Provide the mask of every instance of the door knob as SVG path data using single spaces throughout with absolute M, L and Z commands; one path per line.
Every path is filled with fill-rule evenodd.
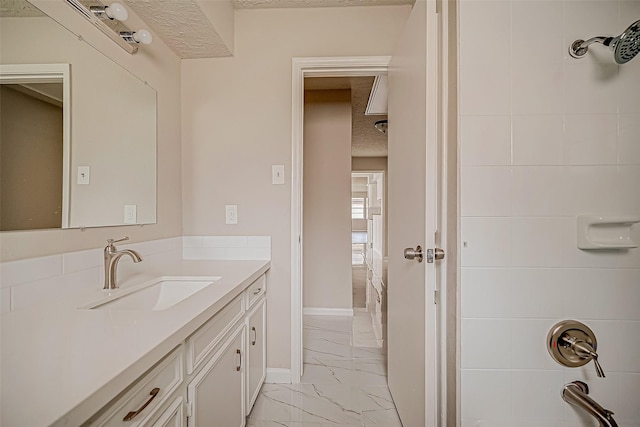
M 422 249 L 420 245 L 419 245 L 415 248 L 417 249 L 409 248 L 405 248 L 404 251 L 404 258 L 408 260 L 412 260 L 417 259 L 418 263 L 423 261 L 423 256 Z

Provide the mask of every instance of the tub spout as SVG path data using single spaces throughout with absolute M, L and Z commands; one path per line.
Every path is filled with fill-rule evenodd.
M 573 405 L 583 409 L 596 418 L 600 424 L 600 427 L 618 427 L 618 426 L 613 417 L 613 412 L 610 411 L 604 408 L 588 396 L 589 392 L 588 386 L 586 383 L 579 381 L 575 381 L 565 385 L 562 394 L 563 399 L 567 402 Z

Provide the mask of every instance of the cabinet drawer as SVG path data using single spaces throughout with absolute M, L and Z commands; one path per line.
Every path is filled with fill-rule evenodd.
M 105 411 L 101 411 L 94 421 L 90 420 L 86 425 L 97 426 L 132 426 L 143 425 L 155 414 L 155 410 L 161 406 L 180 385 L 183 379 L 183 347 L 178 347 L 167 356 L 156 366 L 136 381 L 128 392 L 114 403 L 109 405 Z M 135 416 L 126 421 L 127 414 L 138 412 Z
M 225 307 L 221 311 L 208 321 L 192 335 L 186 341 L 186 358 L 187 374 L 193 373 L 210 354 L 223 337 L 244 314 L 243 295 L 241 294 Z
M 259 278 L 248 287 L 246 291 L 247 297 L 247 302 L 246 309 L 251 308 L 257 300 L 261 298 L 266 292 L 266 277 L 267 276 L 263 275 Z

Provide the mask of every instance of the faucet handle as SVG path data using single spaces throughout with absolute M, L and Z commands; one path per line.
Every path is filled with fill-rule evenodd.
M 127 236 L 122 237 L 124 238 L 116 239 L 107 239 L 108 245 L 109 246 L 113 246 L 114 243 L 116 243 L 124 241 L 129 240 L 129 237 Z
M 598 360 L 598 356 L 596 352 L 594 357 L 592 357 L 592 358 L 594 362 L 596 369 L 597 376 L 601 378 L 604 378 L 605 376 L 604 372 Z
M 563 341 L 568 344 L 578 357 L 585 359 L 589 359 L 593 360 L 595 365 L 596 371 L 598 377 L 604 378 L 605 376 L 604 372 L 598 360 L 598 355 L 593 346 L 584 340 L 580 340 L 573 336 L 571 336 L 565 333 L 562 337 Z
M 563 366 L 572 367 L 578 367 L 587 364 L 593 359 L 598 377 L 604 378 L 605 374 L 598 360 L 597 347 L 597 341 L 595 335 L 592 330 L 582 323 L 574 320 L 564 320 L 553 326 L 547 337 L 548 349 L 551 357 Z

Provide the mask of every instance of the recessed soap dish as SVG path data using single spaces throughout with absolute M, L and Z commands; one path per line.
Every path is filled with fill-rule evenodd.
M 577 219 L 577 245 L 579 249 L 599 249 L 603 250 L 608 249 L 623 249 L 638 248 L 638 243 L 632 239 L 632 226 L 637 223 L 640 223 L 640 216 L 619 216 L 615 217 L 584 215 L 580 215 Z

